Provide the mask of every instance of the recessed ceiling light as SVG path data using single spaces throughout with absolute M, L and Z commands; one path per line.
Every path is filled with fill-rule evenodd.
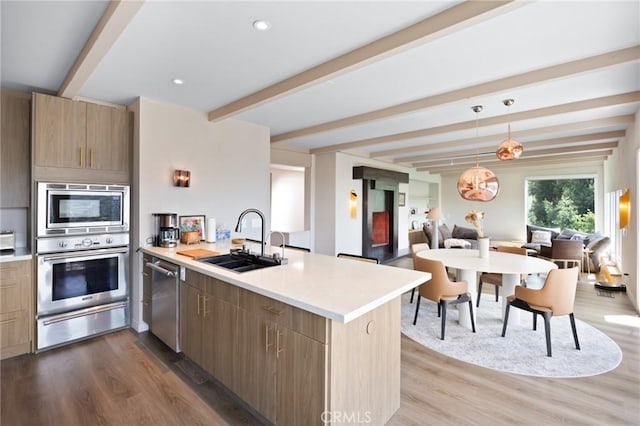
M 176 78 L 172 80 L 172 84 L 173 83 L 177 85 L 181 85 L 185 83 L 184 82 L 182 79 Z
M 257 20 L 252 23 L 253 28 L 260 31 L 266 31 L 270 29 L 271 27 L 271 23 L 265 20 Z

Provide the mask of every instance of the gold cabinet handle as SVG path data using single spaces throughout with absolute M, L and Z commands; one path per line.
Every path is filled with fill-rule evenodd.
M 280 347 L 280 341 L 281 331 L 279 330 L 277 330 L 276 337 L 276 358 L 279 358 L 279 355 L 284 349 Z
M 200 316 L 201 314 L 201 309 L 200 305 L 201 295 L 199 294 L 197 294 L 197 315 Z
M 79 149 L 80 154 L 79 155 L 79 167 L 81 167 L 81 169 L 84 165 L 84 149 L 85 148 L 81 147 Z
M 267 325 L 265 325 L 265 352 L 268 352 L 268 350 L 271 345 L 269 342 L 269 333 L 270 327 Z
M 93 149 L 89 149 L 89 167 L 92 168 L 93 168 L 94 162 L 94 151 Z
M 270 313 L 278 316 L 282 315 L 283 311 L 277 309 L 270 306 L 268 306 L 264 305 L 263 307 L 262 305 L 263 310 L 264 310 Z
M 208 297 L 206 296 L 202 296 L 203 304 L 202 312 L 203 316 L 203 318 L 206 318 L 209 312 L 207 309 L 207 305 Z

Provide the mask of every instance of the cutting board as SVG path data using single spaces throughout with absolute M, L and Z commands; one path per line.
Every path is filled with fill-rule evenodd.
M 218 252 L 204 249 L 191 249 L 189 250 L 184 250 L 178 251 L 175 253 L 182 255 L 190 257 L 194 259 L 202 258 L 203 257 L 220 255 L 222 253 Z

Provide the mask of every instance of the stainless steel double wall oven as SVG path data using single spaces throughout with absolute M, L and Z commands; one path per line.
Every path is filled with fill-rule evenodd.
M 38 351 L 128 326 L 129 322 L 128 278 L 129 274 L 129 225 L 130 207 L 129 186 L 114 185 L 38 182 L 36 211 L 37 295 L 37 347 Z

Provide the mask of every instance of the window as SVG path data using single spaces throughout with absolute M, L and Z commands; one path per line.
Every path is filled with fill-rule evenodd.
M 595 224 L 594 204 L 595 196 L 595 178 L 564 178 L 562 179 L 527 179 L 527 215 L 528 223 L 533 225 L 564 229 L 568 228 L 589 233 L 594 232 Z

